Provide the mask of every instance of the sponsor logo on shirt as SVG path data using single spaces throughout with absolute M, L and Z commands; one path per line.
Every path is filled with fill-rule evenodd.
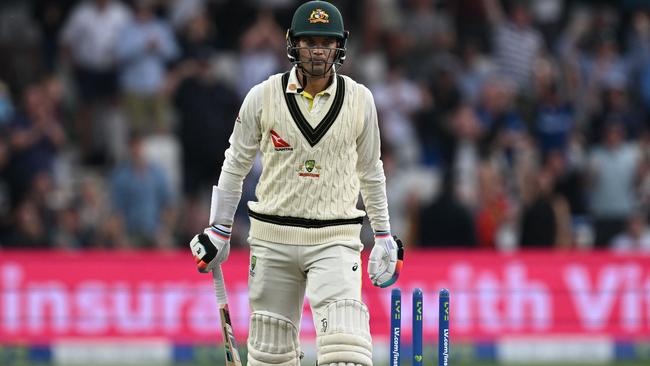
M 292 151 L 293 147 L 281 137 L 273 130 L 270 131 L 270 132 L 275 151 Z

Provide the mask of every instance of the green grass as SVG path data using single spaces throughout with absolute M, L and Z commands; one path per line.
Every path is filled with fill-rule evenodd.
M 487 363 L 458 363 L 458 364 L 451 362 L 450 366 L 648 366 L 647 362 L 618 363 L 604 364 L 580 364 L 576 363 L 568 364 L 511 364 Z M 170 366 L 224 366 L 224 362 L 218 363 L 210 362 L 212 363 L 188 363 L 174 364 Z M 14 366 L 47 366 L 42 364 L 21 364 L 19 365 L 11 365 Z M 425 363 L 424 366 L 437 366 L 437 361 L 432 363 Z M 315 363 L 303 362 L 302 366 L 310 366 L 315 365 Z M 410 366 L 410 362 L 403 362 L 402 365 L 406 366 Z M 159 365 L 134 365 L 137 366 L 161 366 Z M 104 366 L 125 366 L 123 365 L 101 365 Z M 60 365 L 63 366 L 80 366 L 78 365 Z M 384 366 L 382 365 L 375 365 L 378 366 Z

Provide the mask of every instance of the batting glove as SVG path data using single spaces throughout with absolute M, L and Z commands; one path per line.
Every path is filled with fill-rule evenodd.
M 222 263 L 228 258 L 230 247 L 230 239 L 231 233 L 229 228 L 221 225 L 214 225 L 207 228 L 200 234 L 194 236 L 189 245 L 195 260 L 199 272 L 206 273 L 211 272 L 217 266 Z
M 395 236 L 391 236 L 389 232 L 377 232 L 375 235 L 375 244 L 370 254 L 368 266 L 368 272 L 373 285 L 383 288 L 387 287 L 395 283 L 398 278 L 403 265 L 403 260 L 404 252 L 401 240 Z

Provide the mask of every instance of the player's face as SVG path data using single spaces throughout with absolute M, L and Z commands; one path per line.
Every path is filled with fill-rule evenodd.
M 323 75 L 330 70 L 335 58 L 338 45 L 337 39 L 329 37 L 302 37 L 298 40 L 299 54 L 300 61 L 303 63 L 303 67 L 312 75 Z

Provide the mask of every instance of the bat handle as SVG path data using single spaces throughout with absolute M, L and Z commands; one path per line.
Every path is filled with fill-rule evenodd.
M 223 275 L 220 265 L 213 269 L 212 273 L 215 290 L 218 304 L 223 305 L 228 303 L 227 298 Z

